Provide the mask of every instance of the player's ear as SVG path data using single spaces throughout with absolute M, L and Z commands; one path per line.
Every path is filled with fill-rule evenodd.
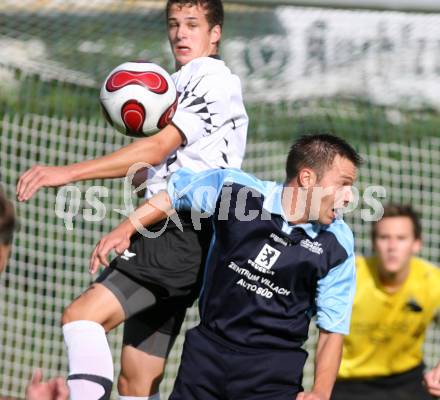
M 317 180 L 317 176 L 315 172 L 310 168 L 303 168 L 299 171 L 298 176 L 298 184 L 300 187 L 309 188 L 313 187 L 316 184 Z
M 220 25 L 216 25 L 211 28 L 210 36 L 211 42 L 212 45 L 216 45 L 218 46 L 221 39 L 221 27 Z
M 422 241 L 420 239 L 416 239 L 413 244 L 412 251 L 413 254 L 416 254 L 420 252 L 422 247 Z

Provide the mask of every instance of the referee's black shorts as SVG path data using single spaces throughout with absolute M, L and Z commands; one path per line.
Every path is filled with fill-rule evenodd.
M 225 341 L 199 325 L 195 328 L 187 331 L 181 362 L 173 391 L 168 400 L 294 400 L 298 392 L 302 391 L 301 381 L 303 368 L 308 354 L 302 349 L 288 351 L 245 348 L 241 346 L 237 346 Z
M 332 400 L 429 400 L 433 399 L 426 389 L 423 384 L 423 376 L 424 366 L 420 365 L 417 367 L 405 372 L 384 377 L 367 379 L 351 379 L 337 380 L 332 395 Z

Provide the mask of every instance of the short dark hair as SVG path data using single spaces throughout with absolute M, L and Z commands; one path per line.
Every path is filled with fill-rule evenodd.
M 180 7 L 187 6 L 200 6 L 206 10 L 206 16 L 210 29 L 217 25 L 223 26 L 224 20 L 224 12 L 222 0 L 168 0 L 166 7 L 166 17 L 168 21 L 168 19 L 170 10 L 173 5 L 179 5 Z
M 17 225 L 17 222 L 13 205 L 7 198 L 0 186 L 0 245 L 9 245 L 12 243 L 13 235 Z
M 287 159 L 286 166 L 286 183 L 296 177 L 301 169 L 307 167 L 313 169 L 320 180 L 323 176 L 326 168 L 331 166 L 337 154 L 338 155 L 351 161 L 357 168 L 362 164 L 362 159 L 358 153 L 344 140 L 336 136 L 328 134 L 316 134 L 312 135 L 304 135 L 294 142 L 290 149 Z
M 410 219 L 412 223 L 413 227 L 413 234 L 416 239 L 420 240 L 422 236 L 422 228 L 421 224 L 420 219 L 417 213 L 412 207 L 411 205 L 403 204 L 396 204 L 392 203 L 384 206 L 384 213 L 382 218 L 401 217 L 406 217 Z M 376 237 L 376 225 L 381 220 L 373 222 L 372 227 L 372 240 L 374 241 Z

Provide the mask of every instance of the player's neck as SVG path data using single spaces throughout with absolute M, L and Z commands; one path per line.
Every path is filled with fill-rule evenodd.
M 182 64 L 175 60 L 175 71 L 177 71 L 181 69 L 182 67 L 183 66 L 198 58 L 204 57 L 208 57 L 220 60 L 221 58 L 217 51 L 217 50 L 214 51 L 205 56 L 200 56 L 193 59 L 189 61 L 185 64 Z
M 301 194 L 301 189 L 295 186 L 288 185 L 284 186 L 281 198 L 281 204 L 286 218 L 290 223 L 295 224 L 300 224 L 308 222 L 308 214 L 306 200 L 306 196 Z
M 379 280 L 384 290 L 388 293 L 394 293 L 398 291 L 404 284 L 409 274 L 410 270 L 409 265 L 399 271 L 395 272 L 388 272 L 381 268 L 378 269 L 378 274 Z

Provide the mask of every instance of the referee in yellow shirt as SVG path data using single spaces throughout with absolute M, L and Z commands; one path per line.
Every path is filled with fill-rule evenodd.
M 424 260 L 414 257 L 421 247 L 421 224 L 414 210 L 410 206 L 390 205 L 385 208 L 382 219 L 374 223 L 372 229 L 372 239 L 376 256 L 368 258 L 357 257 L 357 289 L 353 307 L 350 334 L 344 338 L 343 357 L 337 381 L 332 396 L 332 400 L 419 400 L 430 399 L 440 395 L 440 363 L 431 371 L 424 373 L 423 356 L 422 351 L 426 329 L 439 310 L 440 306 L 440 269 Z

